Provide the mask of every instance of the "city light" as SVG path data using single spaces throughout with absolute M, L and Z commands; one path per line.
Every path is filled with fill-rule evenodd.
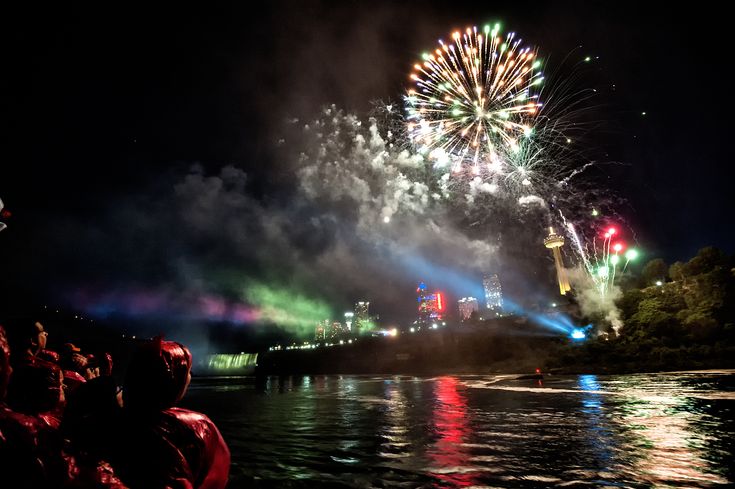
M 571 332 L 570 337 L 575 340 L 582 340 L 586 338 L 586 334 L 582 330 L 578 329 L 575 329 Z
M 477 299 L 473 297 L 464 297 L 458 301 L 458 307 L 462 320 L 466 320 L 470 318 L 473 312 L 478 312 L 479 308 Z

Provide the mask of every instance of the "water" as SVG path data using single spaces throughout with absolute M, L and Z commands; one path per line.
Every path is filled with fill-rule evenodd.
M 708 487 L 732 485 L 735 478 L 731 464 L 735 447 L 735 371 L 697 372 L 603 376 L 586 375 L 550 377 L 544 380 L 515 380 L 508 376 L 453 376 L 431 377 L 379 376 L 316 376 L 272 377 L 258 386 L 252 378 L 202 380 L 194 383 L 185 401 L 186 406 L 207 413 L 220 428 L 232 451 L 231 487 Z

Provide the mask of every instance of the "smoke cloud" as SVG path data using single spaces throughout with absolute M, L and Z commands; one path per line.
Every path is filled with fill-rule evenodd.
M 577 300 L 579 304 L 582 314 L 590 318 L 602 320 L 611 325 L 616 333 L 623 325 L 620 311 L 615 303 L 622 297 L 622 291 L 618 285 L 612 284 L 606 290 L 606 294 L 601 294 L 588 273 L 584 269 L 581 265 L 567 270 L 570 283 L 575 291 Z
M 182 175 L 172 174 L 173 183 L 160 182 L 110 209 L 98 228 L 77 230 L 82 245 L 96 243 L 82 253 L 98 261 L 98 273 L 69 286 L 71 303 L 95 315 L 121 314 L 195 321 L 210 320 L 246 324 L 273 324 L 300 338 L 311 335 L 316 321 L 339 317 L 358 300 L 369 300 L 375 311 L 394 321 L 413 320 L 412 297 L 416 282 L 421 280 L 454 296 L 478 295 L 482 272 L 498 265 L 498 245 L 466 228 L 466 213 L 457 214 L 442 176 L 426 171 L 422 156 L 396 146 L 373 120 L 363 121 L 332 106 L 325 108 L 320 117 L 305 123 L 292 119 L 287 137 L 282 138 L 278 163 L 284 179 L 273 193 L 257 198 L 248 175 L 232 164 L 210 172 L 201 165 L 193 165 Z

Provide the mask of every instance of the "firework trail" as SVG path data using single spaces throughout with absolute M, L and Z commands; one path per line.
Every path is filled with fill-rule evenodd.
M 559 213 L 572 243 L 573 247 L 583 267 L 601 298 L 605 297 L 614 286 L 618 268 L 621 274 L 626 270 L 629 262 L 638 258 L 638 251 L 633 248 L 628 248 L 625 242 L 616 239 L 620 231 L 614 226 L 607 227 L 601 234 L 601 240 L 596 236 L 592 237 L 590 246 L 584 245 L 574 225 L 565 218 L 564 214 L 560 211 Z

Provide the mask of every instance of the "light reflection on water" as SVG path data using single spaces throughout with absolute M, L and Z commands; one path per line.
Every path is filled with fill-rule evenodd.
M 232 487 L 463 487 L 548 487 L 552 486 L 685 487 L 732 486 L 734 476 L 731 467 L 735 429 L 735 371 L 601 376 L 588 375 L 548 377 L 544 380 L 515 380 L 507 376 L 377 377 L 355 376 L 303 376 L 271 377 L 262 382 L 240 379 L 195 382 L 185 401 L 189 407 L 205 412 L 217 422 L 232 451 Z

